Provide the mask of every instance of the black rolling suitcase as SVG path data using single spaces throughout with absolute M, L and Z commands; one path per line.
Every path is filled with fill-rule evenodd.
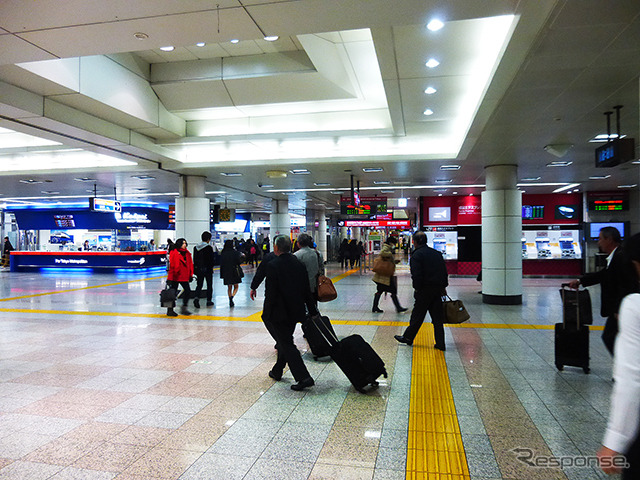
M 320 334 L 330 346 L 330 356 L 347 377 L 358 392 L 365 393 L 365 387 L 369 385 L 374 386 L 378 385 L 377 379 L 381 376 L 387 377 L 387 372 L 383 361 L 368 343 L 360 335 L 354 334 L 339 341 L 333 331 L 327 328 L 324 321 L 319 320 L 318 315 L 310 318 Z
M 326 335 L 323 335 L 316 324 L 317 322 L 321 322 L 334 338 L 337 338 L 335 332 L 332 327 L 329 318 L 325 316 L 307 317 L 303 323 L 302 321 L 302 330 L 305 338 L 310 348 L 312 354 L 315 360 L 321 357 L 325 357 L 330 356 L 331 346 L 327 339 Z
M 591 311 L 587 313 L 583 311 L 586 306 L 584 301 L 579 301 L 579 296 L 574 294 L 575 290 L 570 290 L 565 288 L 569 284 L 563 284 L 560 291 L 563 303 L 563 323 L 555 323 L 555 364 L 558 370 L 563 370 L 564 366 L 572 366 L 582 368 L 587 375 L 590 371 L 589 362 L 589 328 L 583 320 L 583 316 L 588 319 L 591 318 Z

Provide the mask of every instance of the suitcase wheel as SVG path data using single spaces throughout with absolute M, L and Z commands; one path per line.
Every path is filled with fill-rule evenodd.
M 585 374 L 589 374 L 590 372 L 590 368 L 588 367 L 583 367 L 583 370 Z
M 370 385 L 373 387 L 375 387 L 379 386 L 379 385 L 378 381 L 374 380 L 375 381 L 372 381 Z
M 556 363 L 556 368 L 560 371 L 562 371 L 564 366 L 561 364 Z

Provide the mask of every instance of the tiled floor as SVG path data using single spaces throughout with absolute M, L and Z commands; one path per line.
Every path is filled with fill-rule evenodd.
M 229 310 L 225 286 L 216 278 L 216 307 L 195 310 L 192 317 L 167 318 L 157 304 L 163 277 L 0 272 L 0 479 L 138 480 L 149 479 L 339 479 L 396 480 L 408 478 L 489 480 L 496 479 L 608 479 L 592 465 L 606 422 L 611 384 L 611 360 L 594 329 L 591 335 L 591 375 L 570 367 L 559 373 L 553 363 L 553 324 L 561 318 L 559 279 L 525 279 L 523 306 L 483 306 L 475 279 L 452 278 L 449 294 L 464 301 L 473 318 L 457 328 L 447 328 L 447 352 L 434 351 L 430 327 L 424 328 L 413 347 L 398 345 L 393 338 L 408 322 L 408 314 L 396 314 L 390 299 L 382 298 L 383 315 L 370 313 L 374 289 L 370 273 L 355 271 L 338 278 L 338 300 L 320 306 L 332 320 L 339 336 L 357 333 L 367 339 L 386 362 L 389 377 L 382 380 L 379 388 L 364 395 L 356 392 L 333 362 L 303 356 L 317 384 L 303 393 L 291 391 L 291 375 L 276 383 L 266 375 L 275 359 L 273 343 L 260 321 L 261 301 L 251 302 L 248 287 L 253 271 L 248 269 L 233 310 Z M 412 292 L 407 266 L 399 267 L 399 296 L 402 304 L 411 307 Z M 564 468 L 530 467 L 551 457 L 563 461 Z M 596 313 L 599 309 L 597 286 L 591 294 Z M 330 265 L 329 274 L 335 278 L 345 271 Z M 298 330 L 296 341 L 301 350 L 308 348 Z

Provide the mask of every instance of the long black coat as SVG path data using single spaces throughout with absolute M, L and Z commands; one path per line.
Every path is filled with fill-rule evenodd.
M 283 253 L 266 263 L 266 278 L 265 299 L 262 319 L 274 323 L 285 323 L 290 325 L 303 321 L 306 315 L 305 304 L 311 313 L 315 313 L 315 306 L 310 292 L 307 272 L 305 267 L 292 253 Z
M 220 276 L 224 281 L 224 285 L 233 285 L 242 283 L 241 277 L 238 274 L 238 268 L 241 268 L 242 254 L 234 249 L 223 249 L 220 255 Z

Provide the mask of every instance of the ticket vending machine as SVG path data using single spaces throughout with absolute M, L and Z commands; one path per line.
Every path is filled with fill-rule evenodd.
M 575 246 L 573 242 L 573 237 L 562 237 L 559 241 L 561 252 L 561 258 L 575 258 L 576 256 Z
M 549 237 L 536 237 L 535 241 L 537 253 L 537 258 L 547 258 L 551 257 L 551 251 L 549 243 L 550 241 Z

